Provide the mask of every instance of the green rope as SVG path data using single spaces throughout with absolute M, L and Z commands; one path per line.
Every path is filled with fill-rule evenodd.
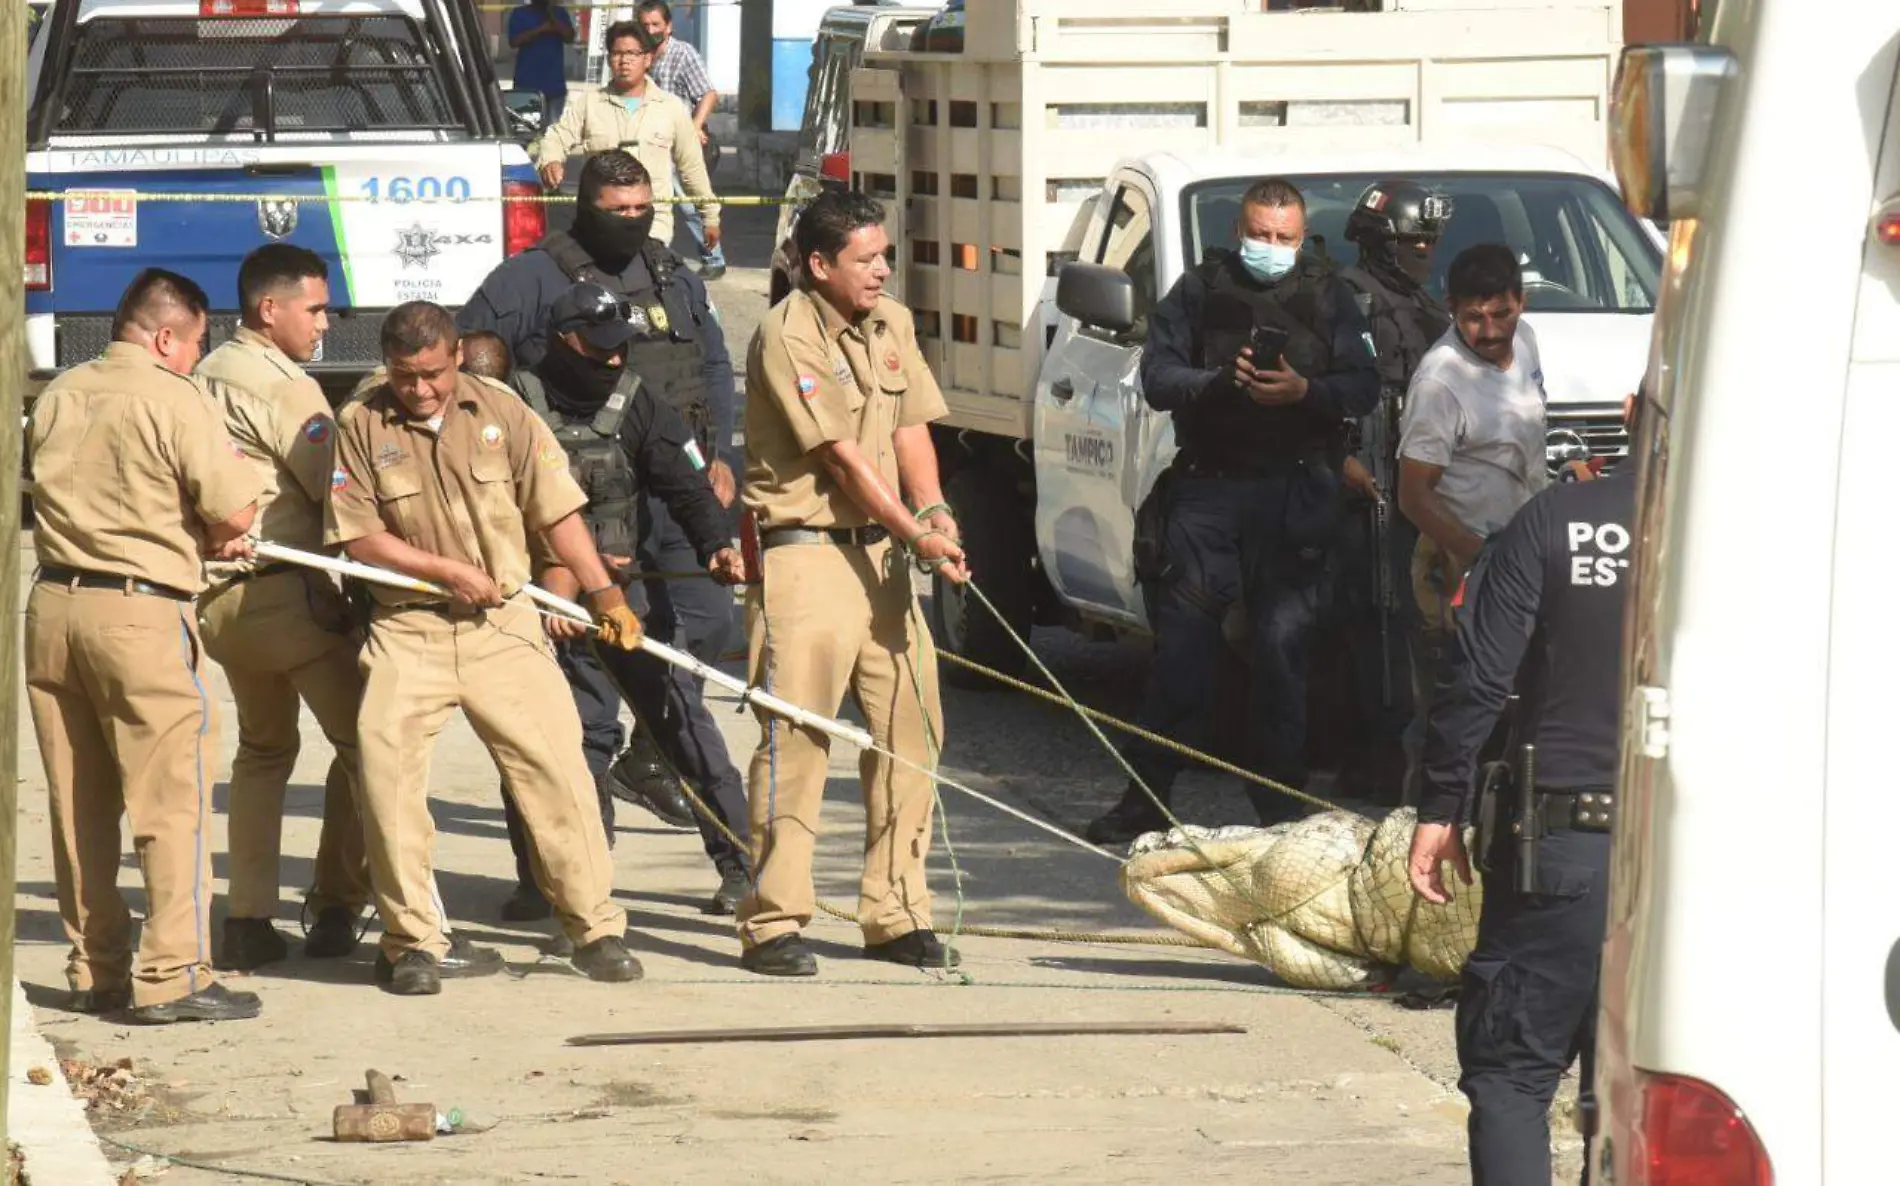
M 217 1174 L 291 1184 L 295 1186 L 343 1186 L 324 1180 L 246 1169 L 167 1154 L 133 1145 L 102 1133 L 96 1133 L 97 1140 L 134 1155 L 150 1157 L 166 1163 Z M 28 1173 L 32 1172 L 29 1164 Z

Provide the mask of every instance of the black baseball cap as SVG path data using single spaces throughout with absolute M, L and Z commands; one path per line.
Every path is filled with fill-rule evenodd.
M 630 321 L 630 306 L 598 284 L 583 282 L 574 285 L 555 301 L 550 311 L 550 329 L 556 333 L 577 332 L 593 348 L 610 351 L 622 347 L 634 336 L 635 330 Z

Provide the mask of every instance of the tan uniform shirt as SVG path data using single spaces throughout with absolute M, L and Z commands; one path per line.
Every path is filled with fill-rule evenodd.
M 636 111 L 629 111 L 621 98 L 606 88 L 571 95 L 561 119 L 542 136 L 536 167 L 563 161 L 576 150 L 590 154 L 625 147 L 650 173 L 655 200 L 675 197 L 674 176 L 676 169 L 688 197 L 710 197 L 714 192 L 692 115 L 685 102 L 650 79 Z M 662 201 L 658 202 L 653 235 L 660 243 L 670 243 L 674 204 Z M 720 226 L 720 206 L 713 201 L 696 202 L 707 227 Z
M 744 500 L 762 527 L 851 527 L 869 525 L 872 519 L 840 489 L 813 451 L 831 441 L 853 440 L 893 490 L 902 493 L 892 436 L 897 428 L 926 424 L 948 414 L 943 396 L 917 346 L 911 314 L 903 304 L 884 296 L 870 313 L 852 324 L 816 295 L 798 290 L 767 313 L 752 341 L 747 364 L 745 425 L 747 464 Z
M 330 480 L 326 541 L 340 545 L 385 531 L 422 550 L 479 567 L 494 579 L 504 596 L 512 596 L 531 576 L 530 532 L 540 533 L 583 507 L 587 498 L 569 473 L 567 456 L 543 421 L 509 387 L 460 373 L 454 398 L 445 404 L 439 431 L 408 415 L 392 389 L 384 385 L 343 410 L 337 433 L 337 464 Z M 431 599 L 383 586 L 372 586 L 377 600 L 392 606 Z
M 56 378 L 35 401 L 28 436 L 36 513 L 35 544 L 39 563 L 139 579 L 194 593 L 204 588 L 200 546 L 205 525 L 226 521 L 259 499 L 263 482 L 228 435 L 215 405 L 198 380 L 164 369 L 139 345 L 114 342 L 99 360 L 79 365 Z
M 233 338 L 200 362 L 197 372 L 223 411 L 226 429 L 264 483 L 253 533 L 259 539 L 306 550 L 322 546 L 325 509 L 335 453 L 333 415 L 319 384 L 262 334 L 240 326 Z M 225 579 L 255 564 L 209 564 L 212 581 Z

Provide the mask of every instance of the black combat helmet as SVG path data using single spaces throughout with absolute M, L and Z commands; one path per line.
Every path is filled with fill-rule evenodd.
M 1401 240 L 1436 242 L 1452 215 L 1452 199 L 1409 179 L 1383 179 L 1368 187 L 1359 198 L 1346 223 L 1345 238 L 1360 245 L 1366 263 L 1394 268 L 1417 284 L 1422 284 L 1430 271 L 1429 251 L 1402 244 Z

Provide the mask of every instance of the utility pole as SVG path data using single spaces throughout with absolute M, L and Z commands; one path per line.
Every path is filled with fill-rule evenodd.
M 744 0 L 741 11 L 740 82 L 738 99 L 740 128 L 743 132 L 762 134 L 772 130 L 773 27 L 774 23 L 773 0 Z
M 0 1058 L 0 1155 L 4 1155 L 10 1073 L 16 915 L 17 770 L 20 711 L 19 596 L 20 574 L 22 389 L 26 376 L 24 340 L 25 80 L 28 45 L 28 10 L 25 0 L 0 0 L 0 710 L 0 820 L 0 1032 L 6 1044 Z

